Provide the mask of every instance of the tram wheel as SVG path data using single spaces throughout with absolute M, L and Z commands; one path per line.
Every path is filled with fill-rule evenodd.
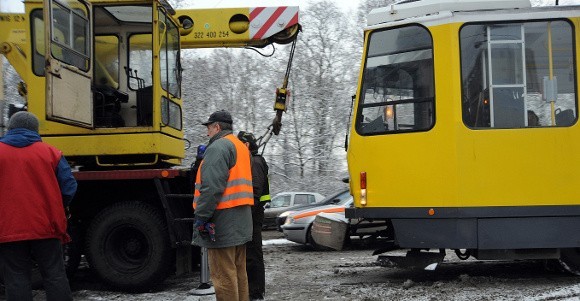
M 580 248 L 568 248 L 560 250 L 560 258 L 558 262 L 563 269 L 568 272 L 572 274 L 580 276 Z

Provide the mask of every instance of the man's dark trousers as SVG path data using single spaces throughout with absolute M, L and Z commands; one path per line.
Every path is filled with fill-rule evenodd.
M 264 208 L 260 205 L 252 206 L 252 213 L 253 227 L 252 240 L 246 244 L 246 268 L 248 276 L 248 282 L 250 297 L 252 299 L 262 299 L 265 291 L 265 271 L 262 247 L 262 229 L 264 217 Z
M 57 239 L 45 239 L 41 240 L 32 240 L 4 243 L 0 243 L 0 266 L 3 266 L 3 271 L 7 301 L 33 301 L 31 290 L 31 269 L 33 266 L 33 259 L 37 264 L 43 278 L 44 289 L 46 293 L 46 297 L 48 301 L 63 301 L 72 300 L 72 296 L 64 266 L 63 254 L 61 241 Z

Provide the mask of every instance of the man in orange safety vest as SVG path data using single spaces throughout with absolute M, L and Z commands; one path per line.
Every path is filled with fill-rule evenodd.
M 245 244 L 252 239 L 252 224 L 251 207 L 254 203 L 249 149 L 232 133 L 232 116 L 225 110 L 212 113 L 207 121 L 202 124 L 207 128 L 210 139 L 196 177 L 193 205 L 195 213 L 193 244 L 207 248 L 210 274 L 215 290 L 217 300 L 249 300 L 248 282 L 246 271 L 246 251 Z

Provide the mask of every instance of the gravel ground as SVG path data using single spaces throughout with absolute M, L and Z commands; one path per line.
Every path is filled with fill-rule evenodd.
M 266 300 L 471 300 L 580 300 L 580 279 L 564 273 L 546 270 L 541 262 L 527 261 L 508 262 L 504 261 L 484 262 L 470 260 L 461 262 L 453 255 L 449 255 L 443 263 L 434 271 L 415 270 L 381 267 L 376 262 L 377 257 L 372 255 L 373 249 L 356 244 L 348 249 L 341 251 L 313 251 L 311 247 L 285 242 L 281 233 L 273 230 L 264 232 L 267 287 Z M 193 296 L 188 292 L 199 284 L 199 274 L 169 277 L 159 289 L 148 293 L 132 294 L 110 291 L 97 280 L 87 267 L 80 269 L 72 284 L 75 300 L 111 300 L 156 301 L 167 300 L 206 301 L 215 300 L 214 296 Z M 35 300 L 44 300 L 44 292 L 35 290 Z M 403 255 L 405 251 L 394 251 L 389 253 Z M 3 296 L 0 292 L 0 300 L 4 300 Z

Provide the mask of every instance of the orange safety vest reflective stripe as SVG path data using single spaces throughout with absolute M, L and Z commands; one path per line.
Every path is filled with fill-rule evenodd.
M 236 152 L 236 163 L 229 171 L 229 175 L 226 187 L 215 209 L 225 209 L 245 205 L 254 205 L 252 180 L 250 160 L 250 154 L 248 149 L 238 138 L 231 134 L 222 137 L 229 140 L 234 144 Z M 196 177 L 194 198 L 193 205 L 194 210 L 197 206 L 197 201 L 199 200 L 201 183 L 201 170 L 203 167 L 203 159 Z

